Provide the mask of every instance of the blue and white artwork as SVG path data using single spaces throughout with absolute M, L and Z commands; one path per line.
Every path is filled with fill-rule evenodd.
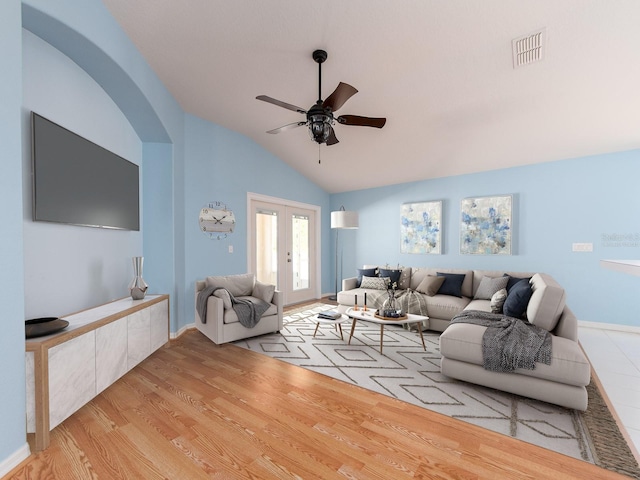
M 510 255 L 512 242 L 512 195 L 470 198 L 463 199 L 461 203 L 461 231 L 460 254 Z
M 411 203 L 401 205 L 401 253 L 418 254 L 441 254 L 441 246 L 442 201 L 429 201 L 431 202 Z

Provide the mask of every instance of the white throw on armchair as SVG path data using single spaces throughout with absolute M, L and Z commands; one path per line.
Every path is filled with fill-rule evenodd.
M 281 292 L 275 290 L 275 286 L 262 283 L 255 279 L 255 274 L 248 274 L 208 277 L 203 281 L 196 281 L 195 292 L 196 305 L 199 293 L 209 287 L 218 287 L 226 290 L 216 290 L 207 300 L 207 305 L 205 322 L 203 322 L 196 307 L 195 320 L 196 328 L 216 344 L 221 344 L 268 333 L 280 331 L 283 326 L 283 308 Z M 270 304 L 255 327 L 247 328 L 240 323 L 226 292 L 228 292 L 237 299 L 245 299 L 251 301 L 260 299 Z

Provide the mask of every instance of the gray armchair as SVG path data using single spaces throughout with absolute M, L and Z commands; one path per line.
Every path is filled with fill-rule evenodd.
M 239 274 L 241 275 L 218 276 L 209 277 L 201 281 L 196 281 L 195 292 L 196 302 L 199 293 L 209 287 L 219 287 L 226 290 L 217 290 L 207 299 L 206 318 L 202 321 L 196 307 L 195 320 L 196 328 L 216 344 L 222 344 L 268 333 L 280 331 L 283 326 L 283 304 L 281 292 L 275 290 L 275 286 L 262 283 L 256 280 L 254 274 Z M 247 328 L 240 323 L 237 315 L 230 303 L 227 291 L 237 299 L 244 299 L 254 302 L 258 299 L 264 300 L 269 304 L 269 308 L 262 315 L 259 322 L 252 328 Z

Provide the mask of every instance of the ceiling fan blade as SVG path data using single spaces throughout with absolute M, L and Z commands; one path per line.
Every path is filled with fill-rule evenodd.
M 359 91 L 347 83 L 340 82 L 336 89 L 334 91 L 323 103 L 323 108 L 329 108 L 333 112 L 337 111 L 350 97 Z
M 267 131 L 266 133 L 273 134 L 275 134 L 301 126 L 305 125 L 307 123 L 304 121 L 299 121 L 301 122 L 296 122 L 285 125 L 272 130 Z
M 294 111 L 304 114 L 307 114 L 306 110 L 300 107 L 284 102 L 278 100 L 268 96 L 264 95 L 256 96 L 256 99 L 269 103 Z
M 341 124 L 355 126 L 366 126 L 378 128 L 382 128 L 386 122 L 386 118 L 375 118 L 352 115 L 340 115 L 336 120 Z
M 329 146 L 339 143 L 339 141 L 336 136 L 335 133 L 334 129 L 331 127 L 330 133 L 326 141 L 326 145 Z

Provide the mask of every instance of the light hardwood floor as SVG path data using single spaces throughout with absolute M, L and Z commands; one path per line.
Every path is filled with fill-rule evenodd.
M 303 478 L 399 479 L 406 478 L 453 479 L 620 479 L 627 478 L 583 462 L 318 374 L 232 345 L 217 346 L 193 329 L 159 350 L 51 432 L 51 447 L 29 458 L 5 478 L 18 479 L 160 479 L 243 478 L 264 479 Z

